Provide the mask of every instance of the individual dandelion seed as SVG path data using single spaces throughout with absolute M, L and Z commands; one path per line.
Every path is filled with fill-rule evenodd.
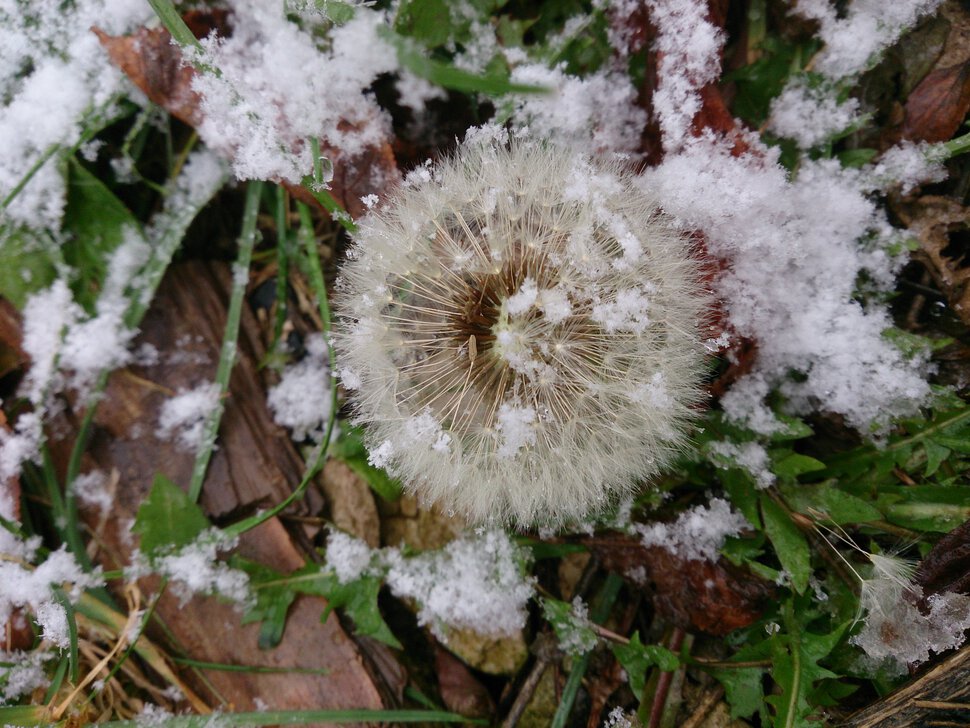
M 472 521 L 554 526 L 586 518 L 658 471 L 684 448 L 685 433 L 702 393 L 703 348 L 699 336 L 708 301 L 690 245 L 622 164 L 597 161 L 549 143 L 506 136 L 494 130 L 472 134 L 451 158 L 415 171 L 381 208 L 362 221 L 338 283 L 336 347 L 342 383 L 350 392 L 357 422 L 364 424 L 371 463 L 385 467 L 422 499 L 464 514 Z

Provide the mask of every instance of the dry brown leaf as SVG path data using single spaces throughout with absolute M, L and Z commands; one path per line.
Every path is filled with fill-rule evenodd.
M 442 647 L 434 645 L 434 668 L 437 676 L 440 696 L 447 709 L 469 717 L 489 717 L 494 713 L 495 705 L 488 691 L 463 663 Z
M 920 249 L 914 256 L 923 261 L 941 291 L 946 295 L 951 307 L 964 323 L 970 325 L 970 266 L 963 256 L 956 258 L 950 257 L 951 233 L 967 230 L 970 226 L 970 211 L 956 200 L 941 196 L 923 196 L 911 202 L 896 201 L 893 208 L 919 243 Z
M 127 36 L 110 36 L 95 27 L 94 31 L 111 59 L 149 99 L 182 121 L 192 126 L 198 126 L 203 119 L 201 96 L 193 90 L 192 86 L 197 70 L 183 61 L 181 50 L 172 42 L 170 34 L 163 28 L 142 28 Z M 322 143 L 321 152 L 333 164 L 334 176 L 330 186 L 330 194 L 352 217 L 357 218 L 367 210 L 360 198 L 373 194 L 384 195 L 400 178 L 389 139 L 353 155 Z M 221 34 L 229 33 L 225 16 L 196 13 L 185 17 L 195 33 L 201 36 L 211 31 Z M 310 205 L 320 206 L 312 194 L 301 185 L 285 182 L 284 186 L 296 198 Z M 344 122 L 342 131 L 352 131 L 352 124 Z
M 948 592 L 970 594 L 970 520 L 947 534 L 931 549 L 920 563 L 915 574 L 915 581 L 922 586 L 926 595 Z
M 947 140 L 956 132 L 965 119 L 970 108 L 970 12 L 960 3 L 952 0 L 944 4 L 941 10 L 942 16 L 951 24 L 944 48 L 933 69 L 910 93 L 905 104 L 905 119 L 900 130 L 901 138 L 917 141 L 938 142 Z
M 181 485 L 188 482 L 195 456 L 156 436 L 159 409 L 173 392 L 211 380 L 220 348 L 231 276 L 226 264 L 196 262 L 172 267 L 142 324 L 136 346 L 149 343 L 160 352 L 155 363 L 113 373 L 99 410 L 85 468 L 118 471 L 120 479 L 114 505 L 104 529 L 98 535 L 98 561 L 108 569 L 129 562 L 133 547 L 129 524 L 159 471 Z M 257 698 L 276 709 L 379 708 L 392 704 L 390 688 L 377 678 L 370 663 L 333 613 L 321 624 L 326 602 L 319 597 L 301 597 L 291 606 L 281 644 L 267 651 L 258 648 L 259 624 L 241 625 L 237 609 L 216 599 L 197 597 L 184 604 L 167 591 L 155 611 L 189 657 L 212 662 L 326 669 L 325 675 L 205 671 L 206 683 L 193 685 L 203 694 L 218 693 L 228 710 L 255 709 Z M 232 375 L 218 447 L 212 458 L 202 496 L 202 506 L 217 523 L 281 501 L 301 478 L 303 464 L 284 431 L 271 421 L 256 365 L 264 356 L 257 322 L 244 307 L 238 345 L 239 356 Z M 303 565 L 304 557 L 293 543 L 305 537 L 300 529 L 289 534 L 279 519 L 272 519 L 242 537 L 239 554 L 286 573 Z M 315 514 L 323 506 L 312 490 L 303 508 Z M 55 460 L 62 466 L 71 437 L 63 444 L 54 443 Z M 150 578 L 139 583 L 148 596 L 158 589 Z
M 629 575 L 645 570 L 652 589 L 651 597 L 655 608 L 662 616 L 676 626 L 721 636 L 752 623 L 760 617 L 765 602 L 774 590 L 771 584 L 731 564 L 722 558 L 715 562 L 687 560 L 659 547 L 646 548 L 637 540 L 628 536 L 615 534 L 585 539 L 585 543 L 601 560 L 605 568 Z
M 958 65 L 936 69 L 926 76 L 908 97 L 905 106 L 905 121 L 902 127 L 902 137 L 914 141 L 941 142 L 950 139 L 959 128 L 970 109 L 970 63 L 965 62 Z

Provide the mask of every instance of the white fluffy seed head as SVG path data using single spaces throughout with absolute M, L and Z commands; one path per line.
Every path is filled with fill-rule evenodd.
M 557 525 L 587 517 L 659 470 L 682 448 L 693 407 L 703 398 L 700 383 L 704 357 L 699 335 L 708 301 L 691 248 L 621 164 L 597 161 L 547 143 L 480 134 L 463 144 L 453 157 L 411 176 L 383 208 L 362 221 L 338 286 L 336 346 L 342 372 L 349 373 L 357 422 L 365 424 L 371 457 L 428 502 L 439 502 L 476 522 Z

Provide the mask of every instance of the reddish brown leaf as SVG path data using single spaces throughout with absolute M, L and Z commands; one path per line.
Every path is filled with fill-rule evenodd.
M 494 713 L 495 707 L 489 692 L 462 662 L 442 647 L 435 645 L 435 671 L 437 675 L 441 699 L 448 710 L 470 717 L 488 717 Z
M 203 119 L 201 96 L 191 88 L 197 70 L 183 63 L 182 53 L 166 30 L 141 28 L 130 36 L 109 36 L 95 27 L 95 32 L 112 60 L 148 98 L 185 123 L 197 127 Z M 386 193 L 388 186 L 398 183 L 399 175 L 390 142 L 385 141 L 356 155 L 347 155 L 339 149 L 322 144 L 321 152 L 333 163 L 334 171 L 330 194 L 353 217 L 358 217 L 367 211 L 360 198 L 371 194 Z M 226 14 L 206 14 L 196 13 L 185 17 L 197 36 L 213 32 L 224 34 L 229 33 Z M 284 183 L 294 197 L 308 204 L 319 206 L 312 194 L 298 184 Z M 342 131 L 352 131 L 351 125 L 344 121 Z
M 168 31 L 162 28 L 142 28 L 127 36 L 110 36 L 97 28 L 93 28 L 110 58 L 150 100 L 184 122 L 194 126 L 201 122 L 200 97 L 191 87 L 195 72 L 191 66 L 183 64 L 182 54 L 178 45 L 174 44 Z
M 171 267 L 143 323 L 136 345 L 150 343 L 160 354 L 155 362 L 113 373 L 95 419 L 95 426 L 84 467 L 120 474 L 113 507 L 102 527 L 92 511 L 82 511 L 90 528 L 98 530 L 96 561 L 111 569 L 130 561 L 133 547 L 129 525 L 159 472 L 179 484 L 189 483 L 195 455 L 155 435 L 160 408 L 175 391 L 211 379 L 224 328 L 231 276 L 226 264 L 191 263 Z M 215 598 L 195 597 L 183 605 L 169 590 L 158 603 L 156 613 L 189 656 L 209 662 L 323 669 L 327 674 L 205 672 L 206 684 L 194 683 L 202 695 L 217 695 L 235 710 L 254 709 L 258 699 L 277 709 L 340 708 L 381 708 L 395 703 L 363 653 L 342 627 L 336 614 L 321 622 L 326 603 L 321 597 L 299 597 L 290 609 L 281 643 L 271 650 L 258 648 L 258 624 L 241 625 L 239 611 Z M 286 434 L 271 420 L 257 365 L 265 356 L 258 323 L 247 307 L 243 310 L 237 356 L 216 449 L 210 464 L 200 503 L 217 524 L 282 500 L 300 479 L 304 465 Z M 297 546 L 306 535 L 298 526 L 288 533 L 280 519 L 272 519 L 241 537 L 238 554 L 286 573 L 306 562 Z M 52 455 L 58 468 L 63 469 L 74 435 L 66 418 L 51 436 Z M 297 511 L 317 515 L 323 504 L 313 488 Z M 148 599 L 157 589 L 157 578 L 138 582 Z
M 923 588 L 926 595 L 945 592 L 970 593 L 970 520 L 945 535 L 931 550 L 920 563 L 915 574 L 915 579 Z
M 655 609 L 674 625 L 719 636 L 753 623 L 761 616 L 763 604 L 774 591 L 771 584 L 731 564 L 722 558 L 715 562 L 686 560 L 660 547 L 646 548 L 633 538 L 617 534 L 584 541 L 602 561 L 606 568 L 623 573 L 636 579 L 646 572 L 646 581 L 652 588 L 651 596 Z
M 905 121 L 902 128 L 902 138 L 916 141 L 937 142 L 948 140 L 957 131 L 970 109 L 970 63 L 965 62 L 957 65 L 937 69 L 928 74 L 910 94 L 905 105 Z

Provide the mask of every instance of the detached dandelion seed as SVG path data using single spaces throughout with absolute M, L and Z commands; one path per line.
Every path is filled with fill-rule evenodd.
M 703 398 L 700 382 L 704 356 L 698 333 L 708 301 L 689 244 L 621 164 L 596 161 L 548 143 L 509 137 L 495 128 L 473 132 L 452 158 L 411 174 L 401 189 L 362 223 L 340 278 L 336 306 L 339 327 L 336 341 L 344 386 L 350 390 L 357 421 L 366 425 L 371 462 L 389 469 L 420 497 L 466 515 L 471 521 L 553 525 L 585 518 L 660 469 L 682 448 L 693 406 Z

